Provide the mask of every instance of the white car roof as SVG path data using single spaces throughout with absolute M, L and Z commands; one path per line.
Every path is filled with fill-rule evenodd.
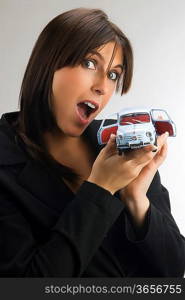
M 119 111 L 119 115 L 130 114 L 130 113 L 145 112 L 150 113 L 151 109 L 152 108 L 146 107 L 129 107 L 127 108 L 122 109 Z

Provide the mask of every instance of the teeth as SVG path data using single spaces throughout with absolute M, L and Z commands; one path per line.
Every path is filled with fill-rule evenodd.
M 87 102 L 83 102 L 91 108 L 94 109 L 96 108 L 95 105 L 91 104 L 93 103 Z

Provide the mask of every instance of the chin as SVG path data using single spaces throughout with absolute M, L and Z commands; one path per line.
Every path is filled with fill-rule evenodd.
M 67 136 L 70 137 L 79 137 L 84 133 L 82 132 L 86 129 L 84 128 L 82 129 L 78 128 L 74 128 L 72 129 L 73 128 L 69 129 L 62 132 L 64 133 L 67 138 Z

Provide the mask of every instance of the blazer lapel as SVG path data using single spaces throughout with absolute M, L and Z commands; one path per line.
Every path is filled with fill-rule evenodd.
M 74 195 L 61 179 L 61 180 L 50 170 L 41 166 L 37 162 L 29 161 L 23 169 L 17 179 L 20 185 L 26 189 L 40 201 L 42 201 L 48 208 L 53 209 L 56 213 L 60 214 L 64 209 L 69 202 L 73 199 Z

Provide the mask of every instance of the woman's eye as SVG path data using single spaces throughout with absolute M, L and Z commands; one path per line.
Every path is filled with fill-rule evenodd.
M 120 75 L 116 72 L 110 72 L 109 74 L 109 78 L 114 81 L 118 80 L 119 76 Z
M 95 69 L 96 68 L 95 65 L 96 67 L 96 62 L 88 59 L 86 59 L 83 61 L 83 65 L 88 68 L 91 69 Z

